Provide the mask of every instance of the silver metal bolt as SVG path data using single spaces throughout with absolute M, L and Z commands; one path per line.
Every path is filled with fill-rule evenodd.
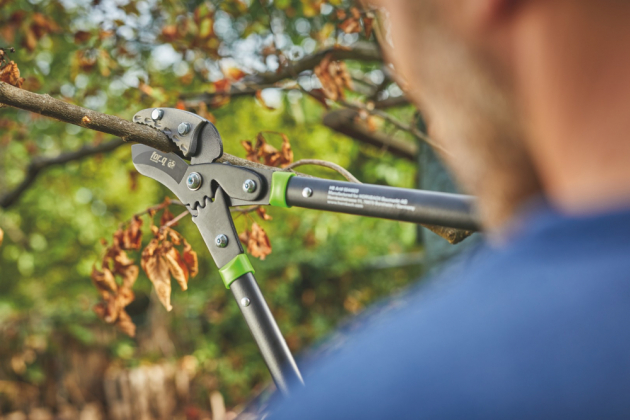
M 228 244 L 228 237 L 222 233 L 215 238 L 215 245 L 220 248 L 225 248 Z
M 191 129 L 191 124 L 187 122 L 183 122 L 179 124 L 178 128 L 178 132 L 180 135 L 184 135 L 188 133 Z
M 164 112 L 162 109 L 157 108 L 153 110 L 151 114 L 151 118 L 156 121 L 162 119 Z
M 307 198 L 312 196 L 313 192 L 313 190 L 311 188 L 307 187 L 305 187 L 302 192 L 303 197 Z
M 186 184 L 189 189 L 194 191 L 199 189 L 202 183 L 202 178 L 200 174 L 196 172 L 191 172 L 186 180 Z
M 243 297 L 240 302 L 243 307 L 245 307 L 249 306 L 251 302 L 249 298 L 245 297 Z
M 257 185 L 255 181 L 250 179 L 248 179 L 244 182 L 243 186 L 243 190 L 248 193 L 252 193 L 256 191 Z

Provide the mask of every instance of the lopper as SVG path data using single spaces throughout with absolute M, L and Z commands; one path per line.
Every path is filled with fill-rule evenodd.
M 293 385 L 304 384 L 298 367 L 260 290 L 254 276 L 254 270 L 240 243 L 229 208 L 234 206 L 255 205 L 270 205 L 287 208 L 292 206 L 472 230 L 478 229 L 474 208 L 474 200 L 468 196 L 336 181 L 296 176 L 294 172 L 247 168 L 216 162 L 223 154 L 222 140 L 215 126 L 207 120 L 193 113 L 173 108 L 153 108 L 140 111 L 132 118 L 134 122 L 152 127 L 164 133 L 179 149 L 182 154 L 165 153 L 145 145 L 132 145 L 133 164 L 140 173 L 161 183 L 171 190 L 188 209 L 202 236 L 227 288 L 232 292 L 277 387 L 286 394 Z

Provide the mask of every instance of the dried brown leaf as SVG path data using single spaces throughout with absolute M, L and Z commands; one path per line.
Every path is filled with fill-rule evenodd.
M 268 215 L 266 212 L 265 208 L 261 206 L 260 206 L 256 208 L 256 212 L 260 218 L 261 217 L 264 221 L 272 220 L 272 216 Z
M 363 18 L 363 25 L 366 38 L 370 37 L 373 30 L 374 17 L 367 16 Z
M 121 287 L 118 293 L 115 298 L 116 300 L 117 305 L 122 309 L 124 308 L 134 300 L 135 296 L 131 288 L 125 287 Z
M 74 42 L 77 44 L 84 43 L 88 41 L 91 37 L 91 33 L 90 32 L 84 31 L 78 30 L 80 31 L 75 32 L 74 37 Z
M 287 134 L 282 133 L 281 136 L 283 140 L 280 155 L 281 153 L 281 161 L 280 166 L 285 167 L 293 162 L 294 156 Z
M 326 100 L 326 96 L 324 91 L 325 90 L 317 88 L 319 89 L 313 89 L 310 91 L 310 95 L 319 102 L 327 109 L 329 109 L 330 108 Z
M 130 316 L 128 315 L 126 311 L 122 310 L 120 313 L 116 323 L 116 326 L 124 333 L 131 337 L 135 337 L 136 330 L 136 326 L 132 321 Z
M 115 294 L 118 290 L 118 285 L 115 280 L 113 273 L 107 268 L 103 267 L 102 271 L 96 269 L 96 266 L 93 266 L 91 277 L 100 294 L 104 295 L 103 291 L 109 295 L 109 293 Z
M 14 61 L 10 61 L 10 62 L 0 69 L 0 81 L 4 82 L 16 87 L 21 88 L 24 82 L 24 78 L 20 77 L 20 71 L 17 65 Z
M 162 215 L 160 219 L 160 226 L 163 226 L 172 220 L 174 217 L 173 215 L 168 208 L 169 207 L 165 207 L 163 211 Z
M 143 251 L 141 259 L 141 266 L 153 284 L 156 292 L 160 301 L 168 311 L 173 310 L 170 303 L 171 287 L 170 272 L 168 264 L 162 254 L 164 246 L 160 246 L 160 242 L 154 237 Z
M 224 73 L 229 80 L 233 81 L 237 81 L 241 79 L 247 75 L 248 74 L 242 71 L 242 70 L 235 67 L 231 67 L 224 71 Z
M 163 254 L 165 259 L 167 263 L 172 276 L 177 281 L 180 286 L 182 290 L 187 290 L 188 286 L 189 273 L 188 268 L 186 263 L 179 252 L 175 247 L 171 246 L 165 250 Z
M 267 234 L 261 226 L 254 222 L 251 227 L 251 229 L 238 236 L 241 242 L 245 244 L 249 253 L 254 257 L 264 260 L 272 251 L 271 245 Z
M 361 31 L 361 27 L 359 19 L 354 17 L 351 17 L 342 22 L 338 27 L 342 31 L 347 34 L 352 33 L 357 33 Z
M 293 154 L 288 137 L 285 134 L 279 133 L 283 139 L 282 149 L 279 151 L 267 142 L 264 136 L 263 132 L 258 132 L 256 143 L 255 145 L 248 141 L 242 141 L 241 143 L 247 153 L 247 159 L 254 162 L 258 162 L 262 159 L 263 163 L 268 166 L 283 167 L 287 165 L 293 161 Z
M 230 80 L 226 78 L 227 79 L 222 79 L 217 81 L 213 83 L 214 88 L 216 93 L 228 93 L 230 90 L 231 86 L 231 82 Z
M 198 259 L 197 254 L 188 243 L 189 242 L 184 241 L 183 258 L 186 264 L 189 271 L 191 277 L 195 277 L 198 273 Z
M 254 147 L 250 141 L 243 140 L 241 143 L 247 154 L 246 159 L 253 162 L 258 162 L 258 157 L 256 149 Z
M 196 113 L 203 118 L 204 118 L 213 123 L 213 124 L 216 123 L 216 119 L 214 115 L 208 111 L 208 110 L 207 106 L 205 102 L 200 102 L 199 105 L 196 110 Z
M 123 271 L 118 274 L 122 277 L 122 283 L 123 287 L 131 288 L 134 284 L 137 279 L 139 272 L 139 267 L 136 265 L 131 265 L 127 267 Z
M 119 229 L 114 235 L 115 242 L 122 250 L 136 250 L 140 249 L 142 240 L 142 232 L 141 228 L 143 224 L 142 219 L 136 215 L 131 220 L 125 230 Z

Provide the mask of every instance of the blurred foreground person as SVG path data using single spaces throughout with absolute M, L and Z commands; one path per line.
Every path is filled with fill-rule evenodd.
M 397 307 L 372 319 L 349 337 L 341 348 L 304 373 L 306 385 L 276 407 L 269 419 L 405 419 L 477 418 L 481 419 L 582 418 L 630 418 L 630 200 L 630 1 L 620 0 L 374 0 L 389 25 L 387 55 L 412 100 L 424 112 L 431 135 L 448 151 L 442 156 L 466 191 L 477 196 L 488 244 L 434 280 L 409 293 Z

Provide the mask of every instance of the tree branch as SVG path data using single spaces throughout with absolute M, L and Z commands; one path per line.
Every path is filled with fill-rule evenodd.
M 450 154 L 444 147 L 437 143 L 427 135 L 411 125 L 406 124 L 386 113 L 377 109 L 371 109 L 363 104 L 356 102 L 350 102 L 343 100 L 339 100 L 338 103 L 347 108 L 356 110 L 360 110 L 383 119 L 393 125 L 400 130 L 407 132 L 419 139 L 425 142 L 435 149 L 440 151 L 446 154 Z
M 344 168 L 332 162 L 316 159 L 302 159 L 285 166 L 285 169 L 292 169 L 296 167 L 307 165 L 314 165 L 319 166 L 326 167 L 335 171 L 339 173 L 349 181 L 355 183 L 361 183 L 354 175 Z
M 34 157 L 27 167 L 24 179 L 14 188 L 0 197 L 0 207 L 7 208 L 16 202 L 19 198 L 34 181 L 42 170 L 51 166 L 63 164 L 90 156 L 98 154 L 112 151 L 124 144 L 123 140 L 115 139 L 95 146 L 85 146 L 75 151 L 62 153 L 54 157 Z
M 331 54 L 333 60 L 346 60 L 369 61 L 381 62 L 383 59 L 382 55 L 377 45 L 373 43 L 358 43 L 349 48 L 337 47 L 332 47 L 318 51 L 299 60 L 282 69 L 280 72 L 268 72 L 246 77 L 243 82 L 250 81 L 257 84 L 272 84 L 287 78 L 293 78 L 300 73 L 306 70 L 311 70 L 320 63 L 325 56 Z
M 349 48 L 333 47 L 321 50 L 289 65 L 278 72 L 271 72 L 252 75 L 246 77 L 240 81 L 231 85 L 229 92 L 208 93 L 210 92 L 198 93 L 187 93 L 180 96 L 187 107 L 195 107 L 201 102 L 211 104 L 213 98 L 219 96 L 228 96 L 233 97 L 254 95 L 259 90 L 267 88 L 278 88 L 277 83 L 288 78 L 295 79 L 301 72 L 312 69 L 319 64 L 326 55 L 331 54 L 334 60 L 380 61 L 384 60 L 383 59 L 377 44 L 367 43 L 359 43 Z
M 0 81 L 0 103 L 32 112 L 56 119 L 60 121 L 121 137 L 124 141 L 142 143 L 165 152 L 173 152 L 178 149 L 164 134 L 152 128 L 116 117 L 91 110 L 55 99 L 48 95 L 43 95 L 17 88 L 6 83 Z
M 378 132 L 372 132 L 365 126 L 354 122 L 359 115 L 358 111 L 347 109 L 343 109 L 330 112 L 323 117 L 323 124 L 332 129 L 362 142 L 384 149 L 395 155 L 415 162 L 418 151 L 418 148 L 416 144 L 384 135 Z
M 147 126 L 139 124 L 114 116 L 105 114 L 55 99 L 48 95 L 42 95 L 14 87 L 4 82 L 0 82 L 0 103 L 46 116 L 82 127 L 115 135 L 122 138 L 126 142 L 132 142 L 144 144 L 167 153 L 172 152 L 180 154 L 179 149 L 168 138 L 164 133 Z M 269 169 L 275 171 L 280 171 L 284 169 L 265 166 L 257 162 L 253 162 L 224 153 L 218 162 L 227 162 L 231 164 L 254 169 Z

